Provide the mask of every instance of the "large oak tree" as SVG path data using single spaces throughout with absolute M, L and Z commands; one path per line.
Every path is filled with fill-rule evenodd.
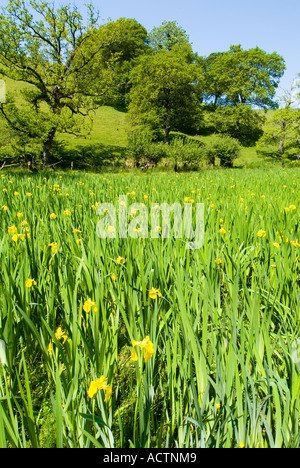
M 79 134 L 83 127 L 83 120 L 97 105 L 101 104 L 101 97 L 114 85 L 114 63 L 120 58 L 120 51 L 114 52 L 112 46 L 120 40 L 120 24 L 110 28 L 98 27 L 98 17 L 92 6 L 88 6 L 88 18 L 86 22 L 76 7 L 64 6 L 56 9 L 52 4 L 42 0 L 32 0 L 28 2 L 21 0 L 11 0 L 0 16 L 0 74 L 13 80 L 26 84 L 22 92 L 22 100 L 16 100 L 14 96 L 8 96 L 8 103 L 0 105 L 0 111 L 11 127 L 21 135 L 42 142 L 42 158 L 45 167 L 51 164 L 51 152 L 55 136 L 61 132 Z M 109 48 L 108 58 L 106 55 Z

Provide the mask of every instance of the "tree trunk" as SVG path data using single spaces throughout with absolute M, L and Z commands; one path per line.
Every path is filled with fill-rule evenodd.
M 170 127 L 166 127 L 165 130 L 164 140 L 164 144 L 169 144 L 169 137 L 170 131 Z
M 280 142 L 278 150 L 279 154 L 281 154 L 281 156 L 284 152 L 285 135 L 286 124 L 283 120 L 281 126 L 282 128 L 282 132 L 280 140 Z
M 215 156 L 213 155 L 212 154 L 209 158 L 208 164 L 214 167 L 215 167 Z
M 51 163 L 51 152 L 55 135 L 56 133 L 56 128 L 53 128 L 49 133 L 46 140 L 44 141 L 43 146 L 43 150 L 42 154 L 43 164 L 45 168 L 49 166 Z
M 167 111 L 167 115 L 165 123 L 165 129 L 164 142 L 165 144 L 169 144 L 169 136 L 171 129 L 171 108 L 169 104 L 166 107 Z
M 279 147 L 278 150 L 279 154 L 283 155 L 281 154 L 283 154 L 284 144 L 284 138 L 282 137 L 280 141 Z

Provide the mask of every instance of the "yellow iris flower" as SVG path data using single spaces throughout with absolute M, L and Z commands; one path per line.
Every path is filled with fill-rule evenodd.
M 58 244 L 54 242 L 50 244 L 49 243 L 49 247 L 53 248 L 52 249 L 52 252 L 55 253 L 57 252 L 58 248 Z
M 257 232 L 257 236 L 263 238 L 261 237 L 266 237 L 266 231 L 265 231 L 261 229 Z
M 67 334 L 63 331 L 61 327 L 58 327 L 56 331 L 55 336 L 57 340 L 62 341 L 62 344 L 66 344 L 65 343 L 68 338 Z
M 126 260 L 124 257 L 119 256 L 116 260 L 117 264 L 121 264 L 119 263 L 125 264 Z
M 138 346 L 145 350 L 145 362 L 149 362 L 147 361 L 153 356 L 155 352 L 154 347 L 152 342 L 150 341 L 149 336 L 146 336 L 144 340 L 142 341 L 135 341 L 134 339 L 132 343 L 133 347 L 131 357 L 132 362 L 133 361 L 137 361 L 138 357 L 136 352 L 135 347 Z
M 158 295 L 160 297 L 162 296 L 161 292 L 157 289 L 153 287 L 152 287 L 150 291 L 149 290 L 149 295 L 151 299 L 156 299 Z
M 55 333 L 55 338 L 59 341 L 60 341 L 62 345 L 64 345 L 68 338 L 68 335 L 63 331 L 62 327 L 58 327 Z M 51 340 L 48 346 L 48 352 L 50 356 L 52 355 L 52 351 L 53 347 L 52 348 L 52 343 L 54 343 L 54 340 Z
M 8 227 L 8 234 L 15 234 L 17 233 L 17 229 L 15 225 Z
M 98 309 L 97 308 L 96 302 L 93 302 L 90 298 L 84 303 L 83 308 L 83 310 L 87 313 L 89 313 L 93 307 L 93 311 L 96 313 Z
M 96 394 L 98 390 L 105 390 L 106 394 L 105 395 L 105 401 L 104 399 L 105 403 L 109 398 L 111 396 L 112 390 L 110 385 L 107 385 L 107 377 L 106 379 L 103 375 L 99 378 L 98 378 L 90 383 L 90 388 L 89 386 L 88 394 L 89 398 L 93 398 Z
M 37 284 L 35 280 L 33 279 L 29 279 L 25 282 L 25 286 L 28 288 L 32 288 L 31 287 L 36 285 Z

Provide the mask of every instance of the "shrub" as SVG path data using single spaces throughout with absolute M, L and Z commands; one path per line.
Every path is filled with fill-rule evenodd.
M 129 136 L 128 141 L 128 145 L 127 150 L 128 158 L 135 161 L 136 166 L 142 166 L 146 164 L 156 165 L 163 158 L 168 158 L 168 149 L 167 145 L 161 142 L 153 142 L 152 134 L 146 130 L 136 130 Z
M 240 104 L 239 106 L 231 106 L 214 108 L 209 112 L 206 113 L 206 120 L 208 127 L 218 134 L 228 135 L 239 140 L 239 142 L 245 146 L 251 146 L 262 136 L 263 132 L 262 128 L 265 121 L 265 115 L 261 112 L 252 109 L 248 106 Z
M 150 163 L 154 163 L 156 164 L 162 160 L 163 158 L 167 158 L 168 156 L 168 145 L 165 144 L 161 142 L 157 142 L 159 143 L 153 143 L 149 145 L 148 150 L 149 151 L 148 155 L 148 159 Z
M 127 151 L 128 158 L 134 161 L 136 166 L 142 166 L 146 164 L 156 165 L 163 159 L 167 159 L 172 161 L 176 170 L 180 167 L 184 168 L 197 169 L 204 158 L 203 145 L 201 142 L 184 137 L 176 136 L 172 139 L 169 145 L 161 142 L 153 142 L 151 133 L 144 130 L 135 130 L 129 137 Z
M 232 167 L 234 159 L 235 159 L 239 156 L 241 149 L 239 142 L 235 139 L 227 135 L 217 135 L 216 133 L 210 141 L 206 142 L 205 147 L 205 154 L 209 164 L 215 165 L 215 158 L 220 158 L 220 165 L 223 167 Z
M 138 166 L 148 155 L 149 153 L 149 147 L 152 142 L 152 138 L 150 133 L 146 131 L 142 130 L 135 130 L 129 135 L 128 140 L 127 153 L 129 159 L 133 159 Z
M 198 169 L 200 165 L 202 160 L 204 159 L 203 144 L 194 140 L 184 139 L 180 137 L 175 137 L 171 142 L 168 148 L 169 157 L 174 163 L 175 171 L 180 166 L 184 168 Z

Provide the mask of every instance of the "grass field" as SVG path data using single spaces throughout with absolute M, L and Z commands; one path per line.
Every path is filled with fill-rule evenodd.
M 2 232 L 0 284 L 0 447 L 290 447 L 299 447 L 300 375 L 299 352 L 300 263 L 299 222 L 299 171 L 295 169 L 275 169 L 223 170 L 184 174 L 122 174 L 96 175 L 80 173 L 42 173 L 28 177 L 28 173 L 2 173 L 0 179 L 0 224 Z M 99 239 L 96 233 L 98 204 L 104 202 L 118 203 L 119 196 L 128 194 L 128 202 L 159 203 L 205 203 L 205 229 L 204 246 L 198 250 L 186 250 L 184 239 L 166 239 Z

